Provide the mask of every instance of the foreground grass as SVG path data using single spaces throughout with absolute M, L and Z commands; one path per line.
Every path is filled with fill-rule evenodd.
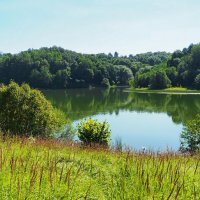
M 92 149 L 85 149 L 66 142 L 60 142 L 53 140 L 44 140 L 0 138 L 0 199 L 101 199 L 124 199 L 128 200 L 141 199 L 181 199 L 185 200 L 189 199 L 200 200 L 200 156 L 178 155 L 170 153 L 166 154 L 147 154 L 126 152 L 122 153 L 113 151 Z

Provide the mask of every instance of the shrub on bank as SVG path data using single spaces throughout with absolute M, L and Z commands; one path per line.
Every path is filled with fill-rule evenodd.
M 20 87 L 17 83 L 11 82 L 9 85 L 0 87 L 0 129 L 4 132 L 12 134 L 24 135 L 29 136 L 41 136 L 45 137 L 50 136 L 56 131 L 63 127 L 64 123 L 64 115 L 58 110 L 54 109 L 50 102 L 49 102 L 41 92 L 35 89 L 31 89 L 28 84 L 22 84 Z
M 181 135 L 181 140 L 182 138 L 181 144 L 181 148 L 179 148 L 183 151 L 188 151 L 193 153 L 199 151 L 200 151 L 200 114 L 198 114 L 194 119 L 188 122 L 184 128 L 184 129 Z
M 84 144 L 89 145 L 93 144 L 108 145 L 110 141 L 110 138 L 111 132 L 109 129 L 109 124 L 106 122 L 102 122 L 102 123 L 92 119 L 87 119 L 89 120 L 81 121 L 78 125 L 78 136 L 79 138 Z

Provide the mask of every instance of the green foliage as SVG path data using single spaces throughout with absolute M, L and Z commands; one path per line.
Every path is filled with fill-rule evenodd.
M 177 85 L 178 79 L 178 73 L 176 68 L 174 67 L 170 67 L 166 69 L 166 74 L 167 76 L 170 80 L 172 85 L 175 86 Z
M 150 77 L 148 73 L 137 73 L 135 77 L 135 87 L 138 88 L 148 87 L 149 85 L 149 81 Z
M 52 47 L 50 48 L 41 48 L 38 50 L 30 50 L 22 52 L 18 54 L 4 54 L 0 56 L 0 83 L 8 84 L 12 80 L 20 84 L 24 82 L 29 83 L 32 87 L 45 89 L 49 88 L 58 89 L 78 87 L 101 86 L 102 82 L 106 77 L 112 85 L 128 85 L 128 80 L 132 78 L 144 63 L 151 63 L 151 65 L 158 64 L 166 60 L 169 56 L 169 54 L 164 52 L 149 53 L 138 56 L 120 56 L 116 51 L 113 57 L 112 53 L 107 55 L 105 54 L 81 54 L 63 49 L 59 47 Z
M 52 74 L 50 73 L 48 68 L 43 66 L 39 69 L 41 70 L 33 69 L 31 72 L 30 79 L 30 83 L 35 87 L 43 88 L 47 88 L 48 86 L 52 84 Z
M 172 87 L 183 86 L 189 88 L 194 88 L 198 89 L 198 80 L 197 75 L 200 74 L 200 44 L 196 44 L 198 45 L 191 45 L 187 48 L 184 48 L 182 51 L 180 50 L 175 51 L 167 61 L 166 59 L 166 63 L 160 63 L 151 67 L 144 65 L 141 67 L 136 71 L 135 82 L 135 86 L 138 87 L 146 87 L 150 86 L 154 89 L 159 89 L 169 87 L 170 84 Z M 160 73 L 160 74 L 155 76 L 155 72 Z M 160 79 L 161 77 L 163 80 L 162 82 Z M 166 75 L 162 74 L 166 72 Z M 147 62 L 145 61 L 143 60 L 143 62 Z M 153 80 L 153 85 L 152 83 Z
M 151 75 L 150 80 L 150 88 L 153 89 L 162 89 L 167 88 L 171 86 L 171 82 L 167 76 L 165 72 L 159 71 L 157 71 Z
M 130 59 L 134 60 L 136 62 L 140 62 L 144 64 L 151 65 L 155 65 L 165 62 L 169 59 L 170 55 L 169 53 L 163 52 L 156 52 L 154 53 L 150 52 L 146 52 L 148 53 L 138 54 Z
M 198 114 L 195 119 L 192 120 L 188 122 L 184 128 L 184 130 L 181 135 L 182 140 L 181 143 L 181 149 L 182 151 L 186 151 L 195 152 L 200 151 L 200 114 Z
M 95 143 L 93 144 L 107 145 L 109 144 L 111 132 L 109 129 L 109 124 L 106 122 L 101 123 L 96 120 L 90 119 L 89 119 L 85 121 L 81 121 L 78 125 L 78 135 L 79 139 L 87 145 L 90 144 Z
M 111 85 L 128 85 L 128 81 L 133 77 L 135 78 L 135 87 L 147 87 L 151 85 L 150 78 L 154 73 L 156 71 L 165 72 L 166 76 L 162 77 L 166 80 L 169 79 L 172 87 L 182 86 L 184 87 L 191 88 L 196 87 L 195 79 L 200 72 L 200 44 L 192 45 L 182 50 L 178 50 L 171 54 L 164 52 L 149 52 L 142 54 L 124 56 L 120 56 L 116 51 L 113 56 L 111 53 L 107 54 L 81 54 L 63 49 L 59 47 L 43 48 L 36 50 L 30 50 L 13 55 L 11 54 L 4 54 L 0 56 L 0 83 L 8 84 L 12 80 L 20 84 L 24 82 L 29 83 L 32 87 L 39 88 L 54 88 L 61 89 L 65 88 L 97 86 L 102 86 L 105 79 L 108 79 Z
M 61 87 L 67 88 L 70 82 L 71 77 L 71 73 L 70 68 L 66 68 L 68 69 L 59 70 L 57 71 L 54 79 L 54 85 L 58 87 L 59 88 L 63 88 Z
M 200 67 L 200 45 L 197 45 L 193 46 L 193 47 L 191 51 L 193 52 L 191 52 L 192 60 L 192 65 L 195 67 Z
M 132 88 L 134 88 L 134 78 L 131 78 L 129 81 L 129 86 Z
M 26 135 L 47 137 L 52 135 L 56 131 L 61 128 L 64 122 L 64 116 L 60 111 L 53 108 L 50 102 L 46 99 L 42 93 L 37 90 L 32 89 L 26 84 L 19 85 L 13 82 L 12 82 L 7 86 L 0 86 L 0 128 L 3 132 L 7 132 L 13 134 Z
M 120 84 L 123 85 L 128 85 L 129 80 L 133 78 L 133 75 L 131 69 L 127 68 L 129 67 L 123 66 L 119 66 L 119 73 L 118 77 L 119 77 L 118 79 Z
M 196 44 L 198 45 L 191 45 L 187 48 L 185 48 L 181 51 L 176 51 L 172 54 L 172 58 L 168 61 L 168 66 L 171 67 L 175 67 L 178 74 L 176 76 L 176 81 L 172 80 L 172 85 L 174 86 L 179 85 L 177 86 L 181 85 L 185 87 L 189 87 L 191 88 L 195 86 L 197 88 L 196 86 L 195 79 L 200 72 L 200 44 Z M 169 78 L 171 78 L 170 75 Z

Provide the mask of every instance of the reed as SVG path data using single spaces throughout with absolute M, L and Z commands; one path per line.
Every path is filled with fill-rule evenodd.
M 179 154 L 175 152 L 159 153 L 147 151 L 148 152 L 119 151 L 114 148 L 113 149 L 91 148 L 83 147 L 77 143 L 66 141 L 59 141 L 52 139 L 47 140 L 41 139 L 29 140 L 28 138 L 4 137 L 0 137 L 0 195 L 1 199 L 103 199 L 161 199 L 165 200 L 184 199 L 200 199 L 200 155 L 193 155 Z

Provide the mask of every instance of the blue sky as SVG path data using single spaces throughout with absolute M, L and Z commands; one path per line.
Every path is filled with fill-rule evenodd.
M 31 48 L 49 47 L 54 45 L 79 52 L 86 53 L 98 53 L 102 52 L 107 53 L 116 51 L 123 55 L 134 54 L 150 51 L 161 51 L 163 50 L 172 52 L 177 49 L 181 49 L 192 43 L 196 43 L 200 42 L 200 0 L 0 0 L 0 51 L 14 53 Z

